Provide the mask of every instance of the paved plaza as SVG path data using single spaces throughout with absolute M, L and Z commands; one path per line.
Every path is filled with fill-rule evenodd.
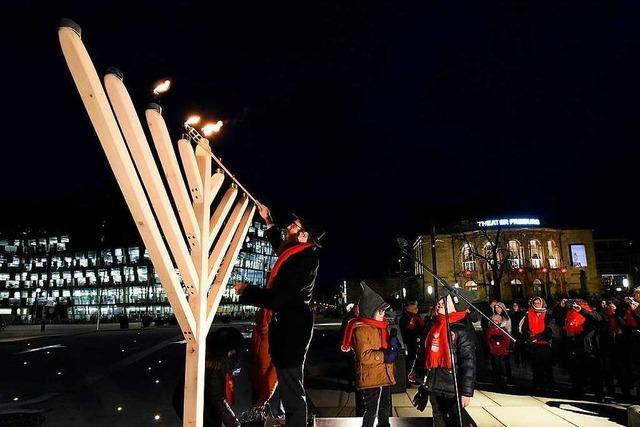
M 179 422 L 172 405 L 172 396 L 182 370 L 184 351 L 184 344 L 176 326 L 140 329 L 138 324 L 132 324 L 130 330 L 119 330 L 117 324 L 103 324 L 100 331 L 95 331 L 95 325 L 48 325 L 41 338 L 39 327 L 8 327 L 0 337 L 0 358 L 4 367 L 3 384 L 0 390 L 0 426 L 87 426 L 97 427 L 128 426 L 178 426 Z M 533 396 L 528 394 L 526 384 L 528 380 L 525 369 L 513 373 L 524 377 L 520 382 L 506 390 L 496 390 L 479 375 L 478 388 L 468 410 L 479 426 L 525 427 L 530 426 L 605 426 L 626 425 L 626 405 L 614 403 L 601 404 L 588 400 L 565 400 L 560 392 L 552 396 Z M 317 327 L 309 354 L 307 384 L 310 410 L 316 415 L 318 425 L 338 425 L 336 417 L 340 419 L 340 425 L 359 425 L 360 420 L 354 417 L 354 394 L 347 391 L 343 356 L 333 348 L 337 338 L 338 322 L 326 322 Z M 393 395 L 394 425 L 431 425 L 431 406 L 421 413 L 412 407 L 410 400 L 416 389 Z M 238 414 L 250 406 L 250 388 L 245 368 L 238 377 L 235 409 Z M 243 367 L 247 364 L 246 351 L 241 360 Z M 249 324 L 236 325 L 245 332 Z M 557 371 L 560 381 L 567 380 Z

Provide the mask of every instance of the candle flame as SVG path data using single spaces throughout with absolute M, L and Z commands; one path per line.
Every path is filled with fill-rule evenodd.
M 193 126 L 198 124 L 199 123 L 201 119 L 200 116 L 196 115 L 190 115 L 185 122 L 185 125 Z
M 156 85 L 156 86 L 153 90 L 153 94 L 156 95 L 156 96 L 166 92 L 170 89 L 171 85 L 171 81 L 167 79 Z
M 215 123 L 206 123 L 202 129 L 203 134 L 207 137 L 213 135 L 211 134 L 218 133 L 221 129 L 224 123 L 221 121 L 219 121 Z

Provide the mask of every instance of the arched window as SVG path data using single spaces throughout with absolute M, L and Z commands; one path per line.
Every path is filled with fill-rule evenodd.
M 493 243 L 489 241 L 485 241 L 484 246 L 483 244 L 484 252 L 484 256 L 486 257 L 487 261 L 487 269 L 491 269 L 493 264 L 497 262 L 499 265 L 502 260 L 501 255 L 502 254 L 498 251 L 495 257 L 498 259 L 494 259 L 493 252 Z
M 542 268 L 543 262 L 543 249 L 541 244 L 539 240 L 532 239 L 529 243 L 530 254 L 531 264 L 532 268 L 536 268 L 537 269 Z
M 547 244 L 548 256 L 549 267 L 553 269 L 558 268 L 559 268 L 559 253 L 558 248 L 556 242 L 552 240 L 548 240 Z
M 524 294 L 524 290 L 522 282 L 518 279 L 514 279 L 509 282 L 512 286 L 512 297 L 515 299 L 519 299 L 523 298 Z
M 508 244 L 510 256 L 510 262 L 511 268 L 518 268 L 522 266 L 522 247 L 519 241 L 515 240 L 509 240 Z
M 543 292 L 543 284 L 541 280 L 537 279 L 536 278 L 533 282 L 533 292 L 534 296 L 542 296 Z
M 463 269 L 470 271 L 475 271 L 475 255 L 472 246 L 468 243 L 464 243 L 462 247 L 461 257 L 462 261 Z

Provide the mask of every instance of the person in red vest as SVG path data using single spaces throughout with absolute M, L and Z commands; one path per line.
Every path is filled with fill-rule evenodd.
M 553 387 L 552 357 L 551 346 L 552 332 L 550 325 L 552 318 L 551 314 L 547 312 L 546 302 L 540 297 L 533 297 L 529 303 L 529 308 L 526 315 L 520 320 L 519 329 L 520 333 L 525 340 L 527 350 L 532 367 L 534 389 L 541 391 L 547 391 Z
M 603 318 L 585 299 L 576 299 L 569 308 L 565 299 L 561 302 L 561 306 L 565 307 L 566 313 L 563 327 L 566 334 L 566 344 L 569 361 L 569 369 L 572 385 L 572 391 L 575 397 L 581 396 L 587 379 L 591 379 L 593 389 L 596 399 L 600 400 L 604 399 L 601 371 L 599 364 L 600 352 L 600 340 L 599 334 L 602 327 Z
M 266 287 L 248 286 L 242 282 L 234 285 L 236 294 L 240 296 L 240 303 L 259 307 L 267 312 L 260 315 L 264 318 L 260 328 L 268 328 L 268 354 L 260 352 L 262 368 L 272 363 L 275 368 L 280 396 L 285 410 L 285 421 L 287 426 L 307 426 L 307 409 L 303 378 L 303 367 L 313 331 L 313 314 L 309 305 L 319 266 L 318 249 L 321 248 L 320 241 L 324 234 L 308 220 L 295 216 L 292 222 L 282 232 L 274 224 L 268 207 L 258 203 L 259 214 L 268 227 L 265 234 L 278 256 L 278 260 L 273 267 L 268 279 Z

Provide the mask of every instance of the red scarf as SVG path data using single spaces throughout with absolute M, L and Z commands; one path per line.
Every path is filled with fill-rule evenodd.
M 365 317 L 357 317 L 349 320 L 345 329 L 341 345 L 341 350 L 348 353 L 351 349 L 351 344 L 353 332 L 358 323 L 362 323 L 377 328 L 380 334 L 381 340 L 381 348 L 388 349 L 388 339 L 389 335 L 388 330 L 388 321 L 379 321 Z
M 438 314 L 437 319 L 428 332 L 425 342 L 425 350 L 427 355 L 425 358 L 425 365 L 427 369 L 440 367 L 445 368 L 451 368 L 452 364 L 449 345 L 449 341 L 446 336 L 446 320 L 444 314 Z M 468 313 L 467 311 L 461 311 L 452 313 L 447 316 L 450 323 L 455 323 L 465 318 Z
M 530 336 L 534 336 L 543 333 L 545 330 L 545 322 L 546 310 L 541 312 L 536 312 L 534 308 L 529 308 L 527 313 L 529 332 Z
M 267 282 L 266 288 L 271 289 L 277 275 L 279 271 L 287 260 L 291 257 L 314 245 L 310 243 L 298 243 L 283 251 L 281 255 L 279 256 L 270 273 Z M 262 316 L 262 323 L 261 327 L 268 327 L 272 317 L 272 310 L 264 308 L 260 310 L 263 311 Z
M 615 314 L 615 310 L 608 306 L 605 312 L 605 315 L 608 320 L 609 324 L 609 330 L 612 334 L 616 334 L 620 330 L 617 318 Z
M 234 404 L 234 386 L 233 375 L 229 372 L 227 372 L 225 376 L 225 396 L 228 404 L 231 406 Z
M 582 333 L 584 329 L 584 325 L 586 321 L 585 317 L 573 309 L 570 309 L 567 313 L 565 321 L 565 329 L 568 334 L 573 335 L 578 335 Z M 591 311 L 591 309 L 586 307 L 582 306 L 582 310 Z
M 633 311 L 630 307 L 625 310 L 625 317 L 624 315 L 625 324 L 629 327 L 636 328 L 640 327 L 639 326 L 638 322 L 633 315 Z
M 274 280 L 282 266 L 290 257 L 314 245 L 310 243 L 296 243 L 296 244 L 288 248 L 282 252 L 279 256 L 271 271 L 271 272 L 267 281 L 267 287 L 269 290 L 272 286 Z

